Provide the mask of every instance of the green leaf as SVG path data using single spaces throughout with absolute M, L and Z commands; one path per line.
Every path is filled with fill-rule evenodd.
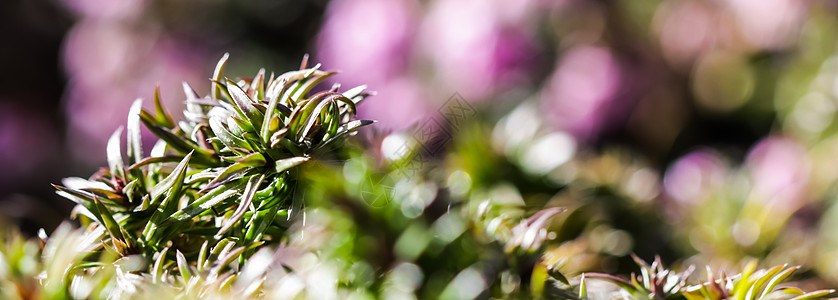
M 186 170 L 191 154 L 190 153 L 180 162 L 173 172 L 157 185 L 153 187 L 150 193 L 152 198 L 150 205 L 157 208 L 151 216 L 143 231 L 143 235 L 147 241 L 150 241 L 153 247 L 159 246 L 161 241 L 152 239 L 156 234 L 160 224 L 164 222 L 174 211 L 183 193 L 183 184 L 186 174 Z M 165 191 L 166 196 L 160 203 L 156 200 Z
M 129 167 L 129 170 L 133 170 L 138 169 L 143 166 L 151 164 L 163 163 L 167 163 L 180 162 L 185 156 L 167 155 L 169 156 L 155 157 L 149 157 L 142 160 Z
M 265 99 L 265 69 L 261 68 L 257 73 L 257 74 L 252 81 L 250 87 L 253 92 L 253 99 Z
M 289 121 L 290 131 L 298 134 L 296 137 L 300 142 L 307 132 L 314 123 L 320 112 L 327 103 L 338 101 L 346 103 L 354 114 L 355 110 L 355 107 L 352 101 L 339 93 L 331 92 L 322 92 L 315 95 L 303 104 L 302 108 L 295 110 L 292 114 Z M 301 132 L 301 128 L 305 128 L 305 130 Z
M 233 82 L 227 79 L 227 89 L 233 99 L 234 103 L 242 114 L 242 118 L 246 119 L 251 123 L 253 128 L 261 128 L 264 117 L 263 113 L 256 108 L 253 104 L 253 102 L 241 88 Z
M 241 188 L 241 184 L 234 185 L 224 185 L 216 189 L 214 189 L 209 192 L 175 213 L 160 226 L 169 225 L 176 222 L 182 222 L 190 219 L 209 209 L 213 206 L 233 196 L 239 192 L 239 188 Z
M 756 269 L 757 264 L 756 260 L 750 260 L 746 265 L 741 275 L 741 279 L 736 283 L 733 289 L 732 293 L 736 298 L 738 300 L 744 300 L 746 295 L 749 288 L 749 284 L 751 280 L 750 276 L 753 274 Z
M 761 294 L 759 298 L 764 298 L 766 295 L 774 290 L 776 286 L 788 277 L 795 271 L 801 267 L 795 266 L 784 270 L 775 276 L 767 283 L 765 288 Z
M 300 99 L 306 95 L 312 88 L 321 82 L 325 79 L 337 74 L 337 72 L 322 72 L 324 73 L 315 74 L 311 78 L 307 78 L 304 81 L 291 97 L 291 98 L 296 99 Z
M 241 159 L 237 162 L 227 167 L 203 188 L 202 191 L 213 189 L 234 179 L 248 171 L 254 167 L 264 166 L 266 163 L 264 156 L 259 153 L 254 153 Z
M 271 136 L 274 129 L 270 128 L 274 125 L 274 119 L 279 120 L 279 118 L 275 116 L 276 110 L 279 100 L 279 96 L 274 94 L 278 94 L 282 92 L 272 84 L 271 88 L 268 91 L 272 94 L 268 96 L 269 102 L 264 118 L 260 133 L 263 143 L 267 144 L 269 141 Z M 284 78 L 276 81 L 276 85 L 280 86 L 284 86 L 287 80 Z
M 162 106 L 160 94 L 160 89 L 158 85 L 154 92 L 154 102 L 156 113 L 155 118 L 158 124 L 160 124 L 164 127 L 169 129 L 173 129 L 175 127 L 175 123 L 172 117 L 166 112 Z
M 209 121 L 210 127 L 215 135 L 223 144 L 229 148 L 239 147 L 240 148 L 249 148 L 249 145 L 242 138 L 238 137 L 228 130 L 222 122 L 218 117 L 212 116 Z
M 278 174 L 287 170 L 303 163 L 309 160 L 309 157 L 293 157 L 289 158 L 283 159 L 275 161 L 275 170 Z
M 205 240 L 202 245 L 198 253 L 197 268 L 198 272 L 202 272 L 207 262 L 207 257 L 209 240 Z
M 164 268 L 164 264 L 169 247 L 165 247 L 162 251 L 159 252 L 151 271 L 152 278 L 152 282 L 155 283 L 162 282 L 162 273 Z
M 766 281 L 767 281 L 771 278 L 776 274 L 787 267 L 787 265 L 782 265 L 780 266 L 776 266 L 767 271 L 761 276 L 755 280 L 748 291 L 746 295 L 746 299 L 755 300 L 758 294 Z
M 94 197 L 95 209 L 94 213 L 99 221 L 101 225 L 103 225 L 111 236 L 113 238 L 119 241 L 125 241 L 121 228 L 117 222 L 114 218 L 112 214 L 101 202 L 98 197 Z
M 53 187 L 57 189 L 60 194 L 73 201 L 80 204 L 89 203 L 93 202 L 94 195 L 88 192 L 84 192 L 77 190 L 58 185 L 52 184 Z
M 200 162 L 207 163 L 206 157 L 211 157 L 213 153 L 205 149 L 200 148 L 199 146 L 189 139 L 180 135 L 173 133 L 169 130 L 155 124 L 153 120 L 149 118 L 148 114 L 141 113 L 140 118 L 141 120 L 148 129 L 162 140 L 165 141 L 167 146 L 181 153 L 185 154 L 194 151 L 196 152 L 196 159 L 200 159 Z
M 579 299 L 587 299 L 587 294 L 586 279 L 586 275 L 583 273 L 581 276 L 580 280 L 579 289 Z
M 350 99 L 352 99 L 355 104 L 359 104 L 363 97 L 358 97 L 363 95 L 363 92 L 367 89 L 367 85 L 362 85 L 351 89 L 344 92 L 343 91 L 343 95 Z M 355 99 L 357 96 L 358 100 Z
M 210 273 L 216 275 L 220 274 L 222 270 L 236 259 L 237 259 L 240 254 L 245 250 L 245 247 L 239 247 L 229 251 L 222 251 L 221 255 L 217 259 L 210 268 Z
M 260 176 L 251 176 L 247 183 L 236 211 L 226 220 L 222 227 L 215 236 L 216 239 L 221 238 L 223 234 L 227 231 L 239 221 L 251 205 L 252 201 L 259 186 L 265 178 L 265 174 L 261 174 Z
M 130 165 L 136 164 L 142 160 L 143 153 L 142 152 L 142 145 L 140 123 L 140 114 L 142 110 L 142 99 L 136 99 L 129 110 L 127 125 L 127 154 Z
M 124 180 L 126 179 L 123 160 L 121 155 L 120 142 L 121 134 L 123 129 L 124 128 L 120 126 L 112 135 L 109 140 L 107 146 L 107 158 L 110 170 L 113 176 L 120 178 Z
M 219 82 L 222 80 L 222 76 L 225 65 L 229 57 L 229 53 L 225 53 L 219 61 L 214 71 L 212 79 L 217 82 Z M 213 99 L 220 99 L 220 89 L 218 86 L 214 86 L 211 91 L 211 95 Z
M 150 189 L 149 194 L 150 192 L 152 204 L 156 203 L 160 196 L 174 188 L 179 190 L 185 176 L 187 166 L 192 155 L 192 152 L 187 154 L 175 168 L 166 178 Z
M 326 147 L 333 143 L 344 136 L 355 131 L 361 127 L 369 125 L 375 123 L 375 121 L 369 120 L 355 120 L 346 123 L 340 126 L 337 130 L 335 135 L 327 140 L 317 145 L 314 149 L 315 151 Z
M 589 273 L 584 274 L 585 278 L 590 278 L 597 279 L 609 282 L 616 285 L 630 293 L 633 294 L 637 292 L 637 288 L 628 281 L 627 280 L 613 275 L 601 273 Z
M 791 299 L 792 300 L 799 300 L 814 299 L 821 298 L 834 292 L 836 291 L 832 289 L 828 289 L 830 290 L 820 290 L 807 293 L 796 297 Z
M 180 251 L 181 250 L 176 250 L 176 259 L 178 267 L 179 270 L 184 284 L 190 281 L 192 274 L 190 270 L 189 264 L 184 256 Z
M 262 235 L 266 230 L 269 225 L 272 224 L 277 215 L 280 205 L 273 205 L 270 209 L 258 211 L 252 216 L 248 223 L 247 230 L 245 234 L 245 241 L 250 242 L 255 242 L 261 239 Z

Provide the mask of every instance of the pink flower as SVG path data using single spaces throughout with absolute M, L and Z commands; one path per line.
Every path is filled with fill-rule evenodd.
M 713 192 L 723 187 L 725 183 L 727 174 L 729 170 L 726 161 L 713 150 L 703 149 L 688 154 L 678 159 L 666 172 L 664 180 L 665 193 L 680 203 L 687 204 L 695 204 L 700 203 L 707 199 Z
M 569 50 L 562 58 L 553 74 L 542 91 L 542 101 L 553 125 L 570 132 L 580 140 L 586 140 L 594 137 L 603 129 L 609 125 L 608 116 L 612 110 L 617 109 L 614 105 L 615 97 L 620 86 L 621 76 L 620 67 L 617 61 L 607 49 L 589 46 L 578 46 Z
M 801 145 L 790 139 L 782 137 L 769 137 L 759 142 L 749 153 L 746 160 L 746 165 L 751 172 L 752 188 L 752 195 L 758 200 L 769 202 L 775 205 L 775 209 L 789 211 L 796 209 L 804 199 L 809 179 L 810 163 L 806 155 L 806 151 Z
M 68 146 L 77 158 L 88 163 L 101 163 L 104 157 L 100 155 L 105 147 L 107 140 L 117 127 L 125 124 L 128 108 L 136 98 L 146 98 L 145 107 L 151 107 L 155 86 L 160 85 L 164 106 L 175 116 L 183 107 L 182 81 L 188 82 L 198 91 L 204 91 L 209 87 L 203 70 L 206 61 L 210 61 L 202 51 L 197 51 L 167 38 L 153 33 L 138 32 L 96 21 L 82 21 L 72 30 L 67 39 L 64 54 L 67 71 L 70 78 L 64 100 L 69 126 L 67 131 L 70 138 Z M 145 144 L 151 145 L 151 140 Z

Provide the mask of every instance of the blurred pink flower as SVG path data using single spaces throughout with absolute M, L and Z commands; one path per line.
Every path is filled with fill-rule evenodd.
M 363 117 L 381 120 L 380 127 L 400 129 L 431 115 L 455 92 L 460 93 L 466 101 L 478 101 L 504 89 L 516 86 L 526 79 L 536 49 L 534 39 L 530 34 L 534 32 L 532 15 L 545 5 L 537 1 L 433 1 L 425 3 L 413 0 L 335 0 L 330 3 L 318 41 L 318 57 L 328 68 L 341 70 L 342 74 L 338 80 L 348 86 L 364 83 L 380 93 L 368 101 Z
M 809 1 L 789 0 L 726 0 L 725 2 L 733 13 L 739 26 L 742 37 L 753 46 L 765 49 L 776 49 L 791 46 L 795 41 L 798 33 L 802 27 Z
M 532 16 L 534 6 L 526 1 L 497 1 L 469 0 L 467 1 L 436 1 L 431 4 L 430 10 L 423 22 L 419 40 L 421 50 L 428 55 L 435 67 L 434 81 L 446 90 L 456 91 L 469 101 L 482 100 L 495 93 L 514 86 L 526 80 L 536 54 L 535 40 L 530 33 L 535 32 L 536 18 Z
M 773 203 L 775 209 L 789 211 L 797 208 L 803 202 L 809 179 L 810 163 L 806 155 L 805 149 L 798 143 L 790 139 L 782 137 L 768 137 L 759 142 L 749 153 L 746 160 L 746 165 L 751 172 L 752 186 L 752 195 L 761 200 Z
M 707 2 L 691 0 L 680 0 L 676 1 L 667 1 L 658 7 L 655 17 L 655 26 L 658 33 L 663 55 L 670 63 L 679 66 L 691 64 L 696 59 L 719 43 L 720 36 L 718 24 L 721 20 L 720 15 L 720 10 L 712 4 Z
M 85 20 L 76 25 L 67 37 L 64 54 L 66 68 L 70 79 L 65 96 L 65 110 L 69 124 L 68 133 L 68 146 L 77 158 L 90 163 L 100 163 L 103 156 L 99 155 L 105 147 L 106 141 L 117 127 L 125 123 L 129 106 L 136 98 L 145 98 L 145 107 L 151 107 L 153 91 L 159 84 L 164 105 L 174 116 L 183 108 L 182 80 L 190 83 L 198 91 L 205 90 L 208 86 L 204 69 L 205 62 L 209 61 L 204 53 L 152 32 L 134 31 L 115 23 Z
M 404 73 L 410 59 L 412 44 L 411 36 L 415 35 L 417 4 L 414 0 L 336 0 L 331 2 L 326 13 L 325 21 L 318 39 L 318 57 L 325 65 L 342 71 L 348 79 L 356 81 L 348 84 L 359 84 L 363 82 L 385 82 L 391 77 Z
M 729 168 L 725 160 L 712 150 L 702 149 L 690 153 L 678 159 L 666 172 L 664 179 L 664 186 L 666 194 L 682 204 L 694 204 L 702 202 L 709 196 L 712 191 L 716 190 L 724 185 Z
M 594 137 L 609 124 L 611 111 L 621 110 L 620 104 L 615 101 L 622 77 L 619 63 L 607 49 L 590 46 L 577 46 L 564 54 L 553 74 L 542 91 L 542 101 L 553 125 L 570 132 L 580 140 L 587 140 Z
M 362 104 L 361 117 L 379 120 L 380 128 L 401 129 L 411 125 L 433 110 L 426 107 L 424 96 L 418 83 L 412 78 L 406 75 L 411 57 L 418 17 L 419 3 L 413 0 L 335 0 L 330 2 L 325 18 L 325 22 L 318 37 L 318 59 L 329 69 L 336 69 L 341 71 L 336 81 L 342 83 L 345 89 L 362 84 L 366 84 L 379 94 L 366 100 L 372 104 Z
M 143 11 L 146 4 L 146 0 L 121 0 L 117 1 L 103 0 L 61 0 L 64 4 L 76 13 L 86 18 L 101 19 L 124 19 L 139 16 Z

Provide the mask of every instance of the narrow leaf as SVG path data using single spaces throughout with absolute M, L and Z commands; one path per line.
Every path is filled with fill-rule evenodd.
M 230 148 L 237 147 L 245 148 L 249 148 L 249 145 L 242 139 L 238 137 L 228 130 L 225 126 L 220 119 L 213 116 L 214 117 L 210 117 L 209 123 L 210 127 L 217 138 L 226 146 Z
M 233 99 L 234 103 L 239 109 L 243 115 L 242 117 L 250 122 L 253 128 L 261 128 L 263 123 L 264 115 L 253 104 L 253 102 L 241 88 L 233 82 L 228 79 L 227 82 L 227 89 Z
M 250 206 L 257 190 L 259 186 L 265 178 L 265 174 L 261 174 L 260 176 L 253 176 L 249 179 L 241 198 L 239 205 L 235 212 L 227 219 L 222 227 L 215 236 L 216 239 L 221 238 L 224 233 L 237 223 L 242 217 Z
M 120 178 L 124 180 L 126 179 L 124 167 L 124 163 L 121 155 L 120 140 L 123 127 L 120 126 L 112 135 L 109 140 L 107 146 L 107 158 L 109 167 L 113 176 Z
M 159 124 L 162 124 L 162 126 L 169 129 L 173 129 L 175 127 L 175 123 L 172 117 L 166 112 L 162 106 L 160 94 L 160 86 L 156 86 L 154 93 L 154 102 L 156 113 L 155 118 Z
M 149 157 L 142 160 L 129 167 L 129 170 L 134 170 L 146 165 L 160 163 L 169 163 L 180 162 L 185 156 L 167 155 L 169 156 L 155 157 Z
M 140 114 L 142 110 L 142 100 L 137 98 L 132 105 L 129 111 L 127 125 L 127 154 L 130 165 L 136 164 L 142 160 L 143 153 L 142 152 L 142 145 L 140 123 Z
M 225 65 L 229 57 L 229 53 L 225 53 L 219 61 L 214 71 L 212 79 L 218 82 L 222 81 L 222 76 Z M 220 89 L 218 86 L 214 86 L 211 91 L 211 95 L 213 99 L 220 99 Z
M 189 268 L 189 265 L 186 259 L 182 253 L 178 250 L 176 250 L 176 258 L 177 264 L 181 274 L 184 283 L 189 282 L 192 276 L 191 272 Z
M 275 161 L 275 168 L 276 172 L 280 173 L 303 163 L 310 159 L 307 157 L 292 157 L 290 158 L 283 159 Z
M 160 226 L 170 224 L 174 222 L 181 222 L 192 218 L 209 209 L 220 202 L 229 198 L 236 194 L 240 185 L 226 189 L 222 188 L 213 190 L 205 195 L 197 199 L 192 203 L 175 213 L 165 222 Z
M 152 203 L 156 203 L 160 196 L 164 193 L 170 190 L 177 184 L 178 186 L 182 185 L 184 176 L 186 172 L 187 166 L 192 155 L 192 152 L 187 154 L 175 168 L 166 178 L 150 189 L 149 194 L 150 192 Z
M 796 297 L 791 299 L 792 300 L 797 300 L 816 299 L 821 298 L 834 292 L 836 291 L 834 290 L 831 289 L 827 290 L 820 290 L 807 293 Z
M 775 287 L 788 277 L 795 271 L 801 267 L 795 266 L 784 270 L 775 276 L 767 283 L 765 288 L 761 294 L 759 298 L 763 298 L 769 293 L 773 291 Z
M 152 282 L 155 283 L 162 282 L 162 274 L 166 255 L 169 249 L 170 248 L 166 247 L 162 251 L 158 253 L 158 256 L 153 266 L 151 271 L 152 277 Z
M 358 128 L 369 125 L 375 123 L 375 121 L 369 120 L 355 120 L 346 123 L 340 126 L 337 130 L 335 136 L 332 137 L 316 146 L 314 150 L 318 150 L 327 146 L 333 143 L 342 137 L 357 130 Z

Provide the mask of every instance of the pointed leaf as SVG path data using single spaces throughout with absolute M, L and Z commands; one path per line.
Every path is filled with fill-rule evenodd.
M 754 282 L 751 286 L 745 298 L 751 300 L 755 300 L 757 296 L 764 284 L 766 282 L 776 274 L 787 267 L 787 265 L 779 265 L 781 266 L 776 266 L 767 271 L 761 276 L 757 279 Z
M 219 82 L 222 80 L 222 76 L 225 65 L 229 57 L 229 53 L 225 53 L 219 61 L 214 71 L 212 79 Z M 214 86 L 211 91 L 211 95 L 213 99 L 220 99 L 221 92 L 218 86 Z
M 766 295 L 774 290 L 776 286 L 788 277 L 795 271 L 801 267 L 795 266 L 784 270 L 776 275 L 767 283 L 765 288 L 761 294 L 759 298 L 765 297 Z
M 161 226 L 170 224 L 176 222 L 181 222 L 192 218 L 211 208 L 213 206 L 224 200 L 228 199 L 238 193 L 242 184 L 232 185 L 233 186 L 227 185 L 220 187 L 222 188 L 215 189 L 204 195 L 172 215 L 168 220 L 164 222 Z
M 248 181 L 243 193 L 238 207 L 234 213 L 227 219 L 222 227 L 215 236 L 216 239 L 221 238 L 223 234 L 227 231 L 239 221 L 251 205 L 252 201 L 259 186 L 265 178 L 265 174 L 261 174 L 260 176 L 252 176 Z
M 165 163 L 169 163 L 180 162 L 185 156 L 167 155 L 169 156 L 155 157 L 149 157 L 142 160 L 129 167 L 129 170 L 133 170 L 138 169 L 143 166 L 151 164 Z
M 832 289 L 828 289 L 830 290 L 821 290 L 810 292 L 793 298 L 790 300 L 799 300 L 816 299 L 821 298 L 834 292 L 836 291 Z
M 182 185 L 189 161 L 192 155 L 192 151 L 186 155 L 170 174 L 156 185 L 150 189 L 149 194 L 150 192 L 152 203 L 156 203 L 160 196 L 170 190 L 176 185 Z
M 292 157 L 290 158 L 278 160 L 275 163 L 275 168 L 276 172 L 280 173 L 303 163 L 304 162 L 308 161 L 310 159 L 307 157 Z
M 121 228 L 113 217 L 112 213 L 102 204 L 98 197 L 94 197 L 94 201 L 96 210 L 94 212 L 101 223 L 106 229 L 113 238 L 119 241 L 124 241 Z
M 120 142 L 121 135 L 123 128 L 121 125 L 113 134 L 109 140 L 107 146 L 107 158 L 109 167 L 113 176 L 120 178 L 124 180 L 126 179 L 123 160 L 121 155 Z
M 202 272 L 207 261 L 208 245 L 209 241 L 205 240 L 202 245 L 198 253 L 197 268 L 198 272 Z
M 231 165 L 226 168 L 220 173 L 201 190 L 202 192 L 210 190 L 222 185 L 237 178 L 239 178 L 246 172 L 253 168 L 245 163 L 240 163 L 238 162 Z
M 142 99 L 136 99 L 129 110 L 127 125 L 127 154 L 130 164 L 135 164 L 142 160 L 142 145 L 140 123 L 140 114 L 142 110 Z
M 154 93 L 154 102 L 156 113 L 155 119 L 157 120 L 158 124 L 160 124 L 164 127 L 169 129 L 173 129 L 175 127 L 175 123 L 172 117 L 166 112 L 162 106 L 160 94 L 160 86 L 156 86 Z
M 230 148 L 236 147 L 245 148 L 249 148 L 249 145 L 242 138 L 238 137 L 228 130 L 225 126 L 220 119 L 213 116 L 214 117 L 210 117 L 209 123 L 210 127 L 217 138 L 226 146 Z
M 205 149 L 200 148 L 197 144 L 187 138 L 173 133 L 169 130 L 155 124 L 153 120 L 151 120 L 147 114 L 141 113 L 140 118 L 141 120 L 148 129 L 162 140 L 165 141 L 167 146 L 181 153 L 185 154 L 194 151 L 201 156 L 196 155 L 196 158 L 203 156 L 207 157 L 212 155 L 212 153 Z M 156 156 L 155 154 L 150 156 Z
M 318 150 L 327 146 L 333 143 L 344 136 L 355 131 L 361 127 L 369 125 L 374 123 L 377 121 L 367 120 L 355 120 L 346 123 L 340 126 L 337 130 L 335 135 L 327 140 L 316 146 L 314 150 Z
M 152 277 L 152 282 L 155 283 L 162 282 L 162 274 L 166 257 L 166 255 L 169 249 L 170 248 L 166 247 L 160 252 L 159 252 L 151 271 Z
M 192 276 L 190 269 L 189 270 L 189 265 L 186 259 L 182 253 L 178 250 L 176 250 L 176 259 L 178 267 L 179 271 L 180 269 L 181 276 L 184 281 L 184 283 L 189 282 Z
M 242 114 L 241 118 L 245 119 L 251 123 L 253 128 L 261 128 L 264 118 L 264 114 L 253 105 L 253 102 L 241 88 L 233 82 L 228 79 L 227 81 L 227 89 L 233 99 L 234 103 L 239 109 Z

